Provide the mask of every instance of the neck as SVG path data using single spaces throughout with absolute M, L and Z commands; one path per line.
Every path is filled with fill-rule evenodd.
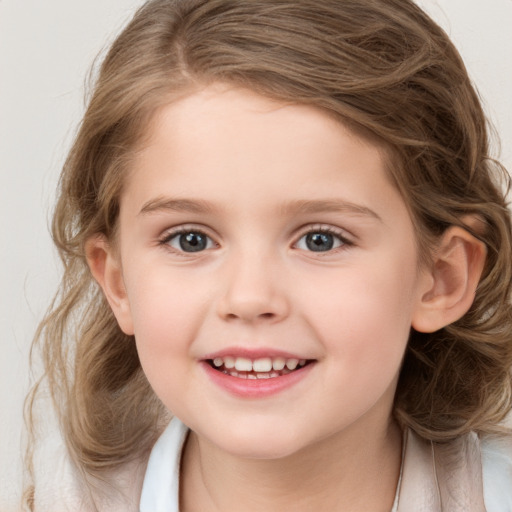
M 183 454 L 180 499 L 180 509 L 185 512 L 196 510 L 211 512 L 238 510 L 242 509 L 247 512 L 266 510 L 267 512 L 288 510 L 292 507 L 294 511 L 301 512 L 321 510 L 344 511 L 372 510 L 378 512 L 387 512 L 391 510 L 397 485 L 401 461 L 401 434 L 396 424 L 391 420 L 379 429 L 362 429 L 356 427 L 336 434 L 287 457 L 269 460 L 241 458 L 225 452 L 191 432 Z

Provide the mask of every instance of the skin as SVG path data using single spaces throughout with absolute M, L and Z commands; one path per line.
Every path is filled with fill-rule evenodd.
M 90 242 L 87 254 L 92 270 L 105 292 L 123 331 L 135 335 L 140 361 L 151 385 L 164 404 L 192 430 L 182 459 L 181 510 L 223 511 L 244 510 L 286 510 L 292 498 L 294 510 L 357 510 L 390 511 L 393 502 L 401 458 L 401 435 L 391 415 L 398 375 L 411 326 L 433 331 L 470 305 L 466 292 L 458 293 L 468 281 L 459 276 L 461 263 L 482 252 L 462 230 L 450 233 L 441 247 L 447 247 L 429 269 L 420 268 L 414 228 L 403 199 L 387 177 L 383 149 L 355 135 L 334 119 L 313 107 L 280 104 L 247 91 L 216 84 L 162 108 L 153 121 L 147 145 L 138 153 L 122 196 L 116 252 L 101 237 Z M 201 363 L 208 354 L 223 350 L 282 350 L 313 362 L 312 368 L 294 386 L 264 398 L 237 397 L 211 382 Z M 208 243 L 203 251 L 187 252 L 180 247 L 179 230 L 202 233 Z M 306 239 L 307 233 L 327 233 L 335 247 L 321 252 L 311 251 Z

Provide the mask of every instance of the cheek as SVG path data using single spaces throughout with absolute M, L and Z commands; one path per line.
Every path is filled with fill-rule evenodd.
M 317 338 L 321 340 L 326 356 L 324 378 L 325 401 L 339 404 L 339 408 L 333 408 L 334 421 L 341 407 L 344 417 L 355 419 L 381 401 L 385 395 L 388 399 L 381 403 L 390 403 L 394 394 L 398 375 L 410 332 L 410 297 L 402 287 L 398 287 L 389 274 L 384 279 L 374 274 L 354 274 L 344 280 L 343 285 L 329 285 L 326 292 L 332 300 L 327 301 L 317 297 L 312 297 L 310 323 L 315 331 Z
M 134 332 L 141 359 L 151 359 L 157 362 L 163 359 L 172 359 L 182 354 L 196 337 L 207 303 L 201 287 L 193 286 L 189 281 L 181 280 L 176 276 L 164 276 L 161 271 L 154 275 L 149 271 L 130 281 L 127 286 L 134 327 Z
M 374 263 L 365 260 L 349 269 L 341 269 L 337 275 L 331 275 L 322 280 L 317 280 L 308 299 L 308 305 L 303 305 L 303 310 L 310 310 L 309 321 L 325 344 L 328 351 L 349 369 L 353 368 L 361 372 L 366 368 L 372 371 L 384 364 L 399 366 L 409 336 L 415 295 L 416 272 L 415 258 L 394 258 L 393 265 L 380 259 Z
M 176 413 L 180 411 L 181 401 L 192 390 L 184 391 L 183 382 L 188 382 L 195 369 L 191 355 L 191 348 L 201 321 L 201 298 L 198 294 L 199 290 L 194 290 L 177 280 L 170 280 L 161 274 L 156 278 L 148 272 L 130 283 L 129 290 L 136 346 L 142 368 L 152 388 L 168 409 Z

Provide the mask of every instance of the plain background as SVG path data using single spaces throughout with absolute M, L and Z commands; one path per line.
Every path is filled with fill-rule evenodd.
M 48 233 L 48 225 L 60 168 L 84 108 L 84 80 L 95 57 L 112 39 L 142 0 L 0 0 L 0 325 L 1 341 L 0 364 L 0 511 L 16 511 L 21 487 L 22 403 L 29 384 L 28 353 L 34 330 L 58 284 L 59 264 Z M 418 0 L 447 31 L 461 52 L 471 75 L 481 94 L 486 110 L 502 139 L 501 153 L 496 145 L 495 156 L 499 156 L 510 171 L 512 164 L 512 0 Z

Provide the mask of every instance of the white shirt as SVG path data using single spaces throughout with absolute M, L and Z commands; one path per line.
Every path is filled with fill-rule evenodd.
M 181 421 L 174 417 L 154 446 L 150 456 L 144 480 L 140 504 L 140 512 L 179 512 L 179 478 L 181 453 L 188 431 Z M 512 512 L 512 444 L 494 439 L 486 439 L 481 444 L 481 454 L 485 509 L 475 505 L 474 509 L 489 512 Z M 424 488 L 426 494 L 432 490 L 423 485 L 425 479 L 418 466 L 417 458 L 421 457 L 420 452 L 426 445 L 413 434 L 409 434 L 404 459 L 405 475 L 408 490 L 413 489 L 413 494 L 421 494 Z M 400 500 L 400 482 L 399 484 L 392 512 L 402 511 L 413 512 L 408 506 L 414 506 L 414 512 L 434 512 L 438 510 L 445 512 L 466 512 L 467 502 L 459 507 L 457 511 L 451 508 L 449 510 L 443 506 L 443 491 L 438 489 L 428 499 L 418 495 L 413 505 Z M 435 468 L 435 454 L 431 460 L 427 449 L 425 467 Z M 417 485 L 415 479 L 420 480 Z M 436 486 L 440 485 L 436 480 Z

